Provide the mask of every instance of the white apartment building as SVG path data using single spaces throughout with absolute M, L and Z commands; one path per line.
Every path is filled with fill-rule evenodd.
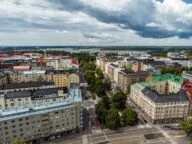
M 144 82 L 142 83 L 137 83 L 131 86 L 131 89 L 130 98 L 144 113 L 148 118 L 148 119 L 154 123 L 161 123 L 178 122 L 187 118 L 188 114 L 189 103 L 187 95 L 185 91 L 181 90 L 177 93 L 164 94 L 160 94 L 156 91 L 153 89 L 155 89 L 155 85 L 150 82 Z
M 192 72 L 188 71 L 183 71 L 182 77 L 185 79 L 190 80 L 188 81 L 192 82 Z

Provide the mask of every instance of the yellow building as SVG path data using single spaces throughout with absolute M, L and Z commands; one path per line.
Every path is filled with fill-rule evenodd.
M 74 70 L 70 71 L 72 70 L 57 70 L 53 71 L 47 71 L 46 75 L 46 79 L 52 81 L 53 81 L 57 88 L 58 87 L 70 87 L 72 83 L 79 83 L 79 76 L 77 71 L 76 70 L 72 71 Z

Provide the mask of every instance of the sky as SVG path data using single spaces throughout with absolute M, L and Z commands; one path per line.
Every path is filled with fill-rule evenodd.
M 38 46 L 51 45 L 80 45 L 95 46 L 136 45 L 143 46 L 141 45 L 158 46 L 192 46 L 192 0 L 0 0 L 0 46 L 23 46 L 21 45 L 29 46 L 34 45 Z

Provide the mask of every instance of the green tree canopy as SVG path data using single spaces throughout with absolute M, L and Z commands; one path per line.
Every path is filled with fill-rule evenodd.
M 120 117 L 117 109 L 113 108 L 111 108 L 108 112 L 107 116 L 106 117 L 106 127 L 112 129 L 114 129 L 120 127 Z
M 189 119 L 185 121 L 181 121 L 180 123 L 182 131 L 183 129 L 187 134 L 188 135 L 192 134 L 192 119 Z
M 104 89 L 106 90 L 110 90 L 111 86 L 111 81 L 108 77 L 107 79 L 105 79 L 103 83 L 104 83 Z
M 135 111 L 130 108 L 125 109 L 122 113 L 122 117 L 121 115 L 122 121 L 125 125 L 133 125 L 137 123 L 138 119 L 138 115 Z
M 120 109 L 124 109 L 126 107 L 126 103 L 127 97 L 124 93 L 120 91 L 120 92 L 115 93 L 112 97 L 112 104 L 115 108 Z
M 95 93 L 100 97 L 102 97 L 105 93 L 104 85 L 102 81 L 103 80 L 97 79 L 96 80 L 95 89 Z
M 106 109 L 109 110 L 110 108 L 110 101 L 108 96 L 106 95 L 105 94 L 102 98 L 102 100 Z
M 88 61 L 90 62 L 83 63 L 83 68 L 84 70 L 88 70 L 95 71 L 96 67 L 95 63 L 92 61 Z
M 107 114 L 107 110 L 106 110 L 103 102 L 101 101 L 99 101 L 98 104 L 95 105 L 95 112 L 97 116 L 97 120 L 101 123 L 100 124 L 104 125 L 105 123 L 105 118 Z
M 103 74 L 101 70 L 102 69 L 97 68 L 95 71 L 96 75 L 97 73 L 98 78 L 103 79 Z
M 23 139 L 19 139 L 12 141 L 11 144 L 26 144 L 25 140 Z

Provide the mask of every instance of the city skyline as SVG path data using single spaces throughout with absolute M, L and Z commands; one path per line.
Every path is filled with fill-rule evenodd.
M 172 46 L 192 46 L 192 20 L 191 22 L 192 14 L 192 0 L 175 0 L 174 2 L 170 0 L 123 0 L 119 1 L 113 0 L 95 0 L 91 1 L 87 0 L 43 0 L 35 1 L 21 0 L 23 1 L 15 0 L 2 0 L 0 3 L 0 12 L 1 10 L 0 18 L 1 22 L 0 27 L 0 46 L 16 46 L 23 45 L 27 46 L 36 45 L 83 45 L 88 46 L 93 45 L 98 46 L 115 45 L 122 46 L 126 45 L 153 46 L 163 46 L 167 45 Z

